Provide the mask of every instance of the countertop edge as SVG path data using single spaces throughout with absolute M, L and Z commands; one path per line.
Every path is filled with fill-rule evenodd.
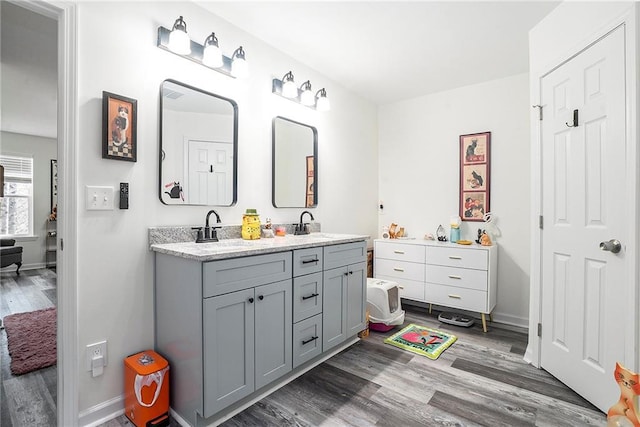
M 178 249 L 185 244 L 177 243 L 154 244 L 149 247 L 154 252 L 202 262 L 251 256 L 274 253 L 306 248 L 330 246 L 339 244 L 352 243 L 369 240 L 371 236 L 363 235 L 345 235 L 345 237 L 339 237 L 320 241 L 288 242 L 280 242 L 278 237 L 271 239 L 259 239 L 263 241 L 268 241 L 277 242 L 278 244 L 271 246 L 251 247 L 249 246 L 241 248 L 234 247 L 230 248 L 221 247 L 214 249 L 216 252 L 201 254 L 194 253 L 184 249 Z M 215 243 L 205 243 L 200 245 L 215 245 Z

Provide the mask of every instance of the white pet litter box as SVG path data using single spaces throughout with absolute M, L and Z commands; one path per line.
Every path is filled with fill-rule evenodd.
M 398 285 L 396 282 L 388 281 L 372 278 L 367 278 L 367 303 L 369 311 L 369 327 L 371 330 L 385 332 L 390 330 L 398 325 L 402 325 L 404 321 L 405 313 L 401 308 L 400 298 Z

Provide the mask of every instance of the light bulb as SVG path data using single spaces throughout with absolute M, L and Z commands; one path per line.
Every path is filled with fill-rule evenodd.
M 190 43 L 191 43 L 186 31 L 186 24 L 181 16 L 177 19 L 169 36 L 169 41 L 168 48 L 175 53 L 183 55 L 187 55 L 191 53 Z
M 326 111 L 330 110 L 330 104 L 329 100 L 326 95 L 326 91 L 324 88 L 322 89 L 316 93 L 317 102 L 316 103 L 316 109 L 319 111 Z
M 300 96 L 300 101 L 303 105 L 308 106 L 313 106 L 315 102 L 315 98 L 313 93 L 311 91 L 311 84 L 309 80 L 307 80 L 301 87 L 302 92 Z
M 246 78 L 248 75 L 248 65 L 245 58 L 245 53 L 241 45 L 239 48 L 235 50 L 232 56 L 231 75 L 237 78 Z
M 285 97 L 290 98 L 296 98 L 298 94 L 297 90 L 297 86 L 293 80 L 290 80 L 283 83 L 282 95 Z
M 205 65 L 212 68 L 218 68 L 223 65 L 223 61 L 221 49 L 219 48 L 217 39 L 213 33 L 204 41 L 204 50 L 202 62 Z

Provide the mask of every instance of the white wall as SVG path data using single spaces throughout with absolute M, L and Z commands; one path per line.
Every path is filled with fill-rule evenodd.
M 379 107 L 379 193 L 385 209 L 379 216 L 378 236 L 382 226 L 394 222 L 405 228 L 409 235 L 421 239 L 427 233 L 435 234 L 439 223 L 449 229 L 450 217 L 459 215 L 459 135 L 491 131 L 491 190 L 490 209 L 497 217 L 497 223 L 502 235 L 497 240 L 499 244 L 498 273 L 498 300 L 494 315 L 496 321 L 527 326 L 529 289 L 529 206 L 530 202 L 529 127 L 528 73 L 416 98 Z M 461 230 L 463 239 L 475 240 L 477 230 L 483 223 L 464 221 Z
M 121 395 L 123 386 L 122 360 L 127 355 L 153 346 L 153 254 L 147 250 L 147 227 L 162 225 L 203 225 L 208 207 L 165 206 L 158 200 L 158 128 L 160 83 L 167 78 L 172 78 L 237 101 L 239 110 L 238 204 L 217 209 L 225 223 L 241 224 L 242 214 L 247 207 L 256 207 L 263 218 L 270 217 L 275 221 L 297 222 L 302 209 L 276 209 L 271 206 L 271 119 L 279 115 L 317 127 L 319 142 L 319 206 L 312 212 L 325 231 L 375 234 L 377 227 L 375 208 L 377 197 L 377 110 L 373 105 L 351 94 L 337 84 L 191 3 L 107 2 L 79 2 L 78 7 L 79 97 L 78 190 L 78 315 L 79 361 L 85 361 L 85 345 L 104 339 L 108 339 L 109 363 L 102 376 L 93 379 L 81 363 L 78 367 L 81 416 L 88 421 L 95 406 Z M 235 80 L 155 47 L 158 26 L 170 27 L 179 14 L 184 16 L 193 39 L 201 42 L 213 29 L 227 57 L 239 45 L 244 45 L 251 74 L 250 80 Z M 103 90 L 138 99 L 138 162 L 134 163 L 101 159 L 101 95 Z M 333 105 L 330 112 L 320 113 L 271 94 L 271 78 L 280 77 L 291 69 L 301 81 L 310 79 L 316 88 L 325 87 Z M 120 182 L 130 182 L 130 210 L 84 211 L 84 185 L 109 185 L 117 187 Z
M 50 201 L 50 159 L 56 159 L 57 153 L 57 144 L 55 139 L 9 132 L 0 132 L 1 154 L 16 155 L 33 158 L 33 237 L 17 238 L 17 243 L 23 247 L 23 265 L 20 270 L 44 267 L 46 260 L 45 252 L 46 246 L 46 234 L 48 218 L 51 212 Z M 13 265 L 5 268 L 9 271 L 14 271 L 17 266 Z

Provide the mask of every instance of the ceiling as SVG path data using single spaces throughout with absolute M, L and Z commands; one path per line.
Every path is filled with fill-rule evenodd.
M 252 1 L 218 2 L 203 0 L 196 3 L 308 66 L 320 72 L 349 90 L 379 105 L 527 72 L 528 68 L 528 32 L 560 2 L 530 1 L 498 2 L 473 1 L 459 2 L 425 1 L 395 2 L 383 1 Z

